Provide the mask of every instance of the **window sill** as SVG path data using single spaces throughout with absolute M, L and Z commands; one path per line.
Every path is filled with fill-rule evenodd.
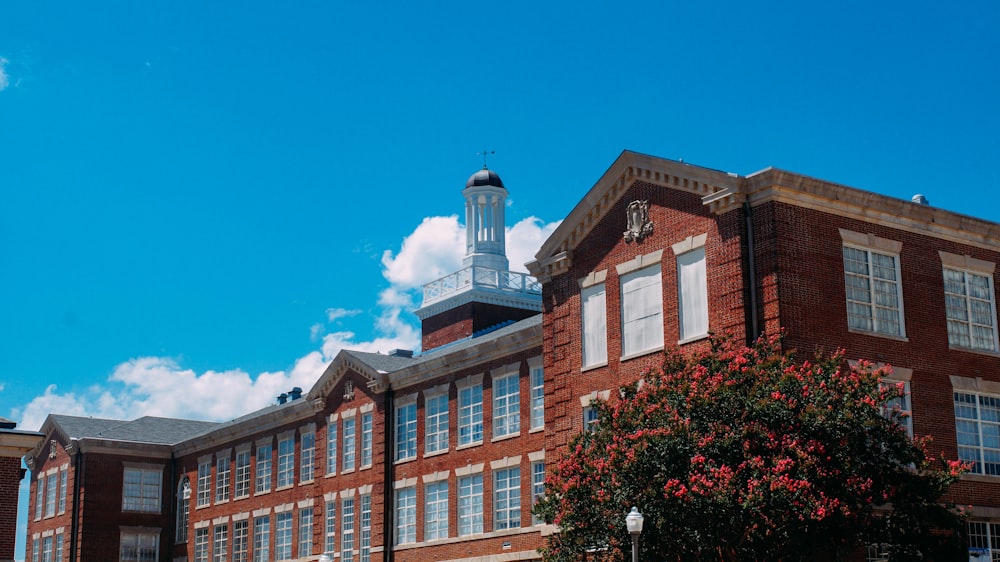
M 973 349 L 975 348 L 969 348 L 952 345 L 949 345 L 949 350 L 954 351 L 965 352 L 980 355 L 991 357 L 1000 357 L 1000 353 L 996 351 Z
M 374 466 L 372 464 L 369 464 L 361 466 L 359 470 L 365 470 L 370 469 Z
M 848 332 L 851 333 L 863 335 L 883 338 L 901 342 L 909 342 L 908 338 L 904 336 L 900 336 L 865 330 L 854 328 L 848 328 Z
M 430 452 L 425 452 L 423 456 L 425 458 L 436 456 L 437 456 L 448 453 L 450 449 L 447 448 L 443 449 Z
M 708 339 L 710 336 L 709 332 L 697 335 L 682 339 L 677 342 L 677 345 L 683 345 L 697 341 Z
M 311 478 L 307 480 L 300 480 L 298 484 L 301 485 L 305 485 L 312 484 L 315 482 L 315 478 Z
M 215 505 L 220 505 L 224 504 L 229 503 L 230 500 L 228 499 L 218 500 L 218 498 L 215 502 Z
M 254 494 L 255 497 L 267 494 L 268 494 L 272 491 L 269 489 L 268 490 L 258 491 L 257 490 Z
M 355 472 L 355 469 L 353 468 L 349 469 L 345 469 L 341 471 L 341 475 L 343 475 L 350 474 Z
M 275 488 L 275 491 L 281 491 L 289 489 L 292 489 L 294 486 L 294 484 L 289 484 L 285 485 L 279 486 Z
M 418 458 L 415 456 L 411 456 L 413 457 L 408 457 L 400 459 L 395 460 L 394 463 L 395 465 L 399 465 L 408 463 L 416 460 Z
M 508 434 L 500 436 L 496 436 L 491 439 L 491 443 L 502 441 L 520 436 L 520 431 Z
M 251 496 L 249 494 L 245 494 L 245 495 L 238 496 L 233 498 L 233 501 L 244 500 L 242 499 L 247 499 Z
M 541 432 L 545 431 L 544 430 L 544 426 L 539 426 L 541 427 L 536 427 L 532 428 L 529 430 L 529 434 Z
M 975 473 L 965 473 L 960 476 L 960 481 L 965 481 L 985 483 L 994 483 L 1000 482 L 1000 475 L 990 475 Z
M 608 365 L 607 361 L 600 363 L 581 367 L 581 372 L 585 372 L 605 367 Z
M 659 347 L 647 350 L 645 350 L 621 357 L 619 361 L 625 361 L 663 351 L 664 347 L 661 345 Z
M 482 445 L 484 441 L 480 440 L 478 441 L 472 442 L 465 444 L 458 445 L 455 450 L 461 450 L 470 448 Z
M 337 473 L 335 472 L 331 473 L 329 473 L 324 476 L 326 478 L 331 478 L 337 476 Z

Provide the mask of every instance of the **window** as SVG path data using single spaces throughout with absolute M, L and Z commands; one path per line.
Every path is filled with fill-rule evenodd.
M 889 562 L 890 558 L 889 544 L 868 544 L 866 547 L 866 562 Z
M 214 536 L 212 554 L 212 558 L 213 562 L 226 562 L 228 551 L 228 525 L 225 524 L 221 525 L 216 525 L 214 528 Z
M 314 480 L 315 458 L 315 430 L 310 427 L 301 432 L 300 443 L 300 482 L 307 482 Z
M 530 429 L 534 430 L 539 429 L 544 427 L 544 371 L 542 365 L 532 365 L 530 368 Z
M 622 342 L 622 357 L 631 357 L 663 348 L 663 323 L 662 310 L 663 304 L 661 270 L 659 264 L 620 275 L 621 294 Z
M 45 490 L 45 512 L 44 516 L 47 518 L 55 515 L 58 488 L 57 487 L 58 474 L 52 474 L 47 476 Z
M 258 444 L 256 452 L 256 466 L 255 493 L 265 493 L 270 491 L 271 487 L 272 465 L 272 445 L 269 443 L 265 444 Z
M 342 498 L 342 511 L 341 562 L 350 562 L 353 560 L 354 538 L 354 498 Z
M 880 386 L 886 388 L 890 397 L 885 404 L 883 408 L 883 415 L 892 420 L 904 428 L 909 436 L 913 437 L 912 420 L 912 413 L 910 403 L 910 389 L 909 382 L 905 381 L 897 381 L 889 379 L 885 379 L 880 382 Z
M 945 268 L 943 272 L 948 335 L 949 344 L 956 347 L 993 352 L 998 351 L 993 281 L 992 276 L 967 271 Z
M 596 409 L 592 406 L 587 405 L 583 409 L 583 423 L 584 431 L 589 431 L 593 429 L 598 422 L 598 414 Z
M 708 335 L 708 304 L 705 248 L 701 247 L 677 255 L 678 309 L 680 340 L 687 341 Z
M 607 364 L 607 333 L 606 292 L 604 282 L 581 289 L 582 357 L 582 364 L 583 368 L 605 365 Z
M 279 489 L 294 485 L 294 460 L 295 448 L 294 437 L 290 436 L 279 440 L 278 447 L 277 488 Z
M 396 544 L 406 544 L 416 542 L 416 490 L 413 486 L 396 490 Z
M 58 562 L 63 562 L 64 544 L 64 536 L 62 533 L 56 534 L 55 559 Z
M 493 431 L 494 437 L 499 437 L 517 434 L 520 430 L 520 381 L 519 376 L 517 372 L 493 380 Z
M 331 501 L 325 502 L 325 530 L 324 553 L 334 553 L 336 549 L 336 501 Z
M 197 562 L 208 562 L 209 558 L 209 544 L 208 529 L 206 528 L 195 530 L 194 561 Z
M 458 505 L 459 529 L 459 537 L 483 532 L 483 503 L 482 499 L 483 483 L 481 474 L 469 475 L 458 479 L 459 492 Z
M 449 404 L 447 391 L 439 394 L 425 397 L 425 454 L 448 450 L 449 445 Z
M 312 553 L 313 521 L 313 512 L 311 507 L 299 509 L 299 525 L 298 548 L 298 557 L 301 558 L 308 556 Z
M 276 514 L 275 539 L 275 561 L 292 560 L 292 512 L 283 512 Z
M 122 532 L 120 536 L 120 562 L 157 562 L 158 558 L 158 549 L 159 537 L 157 532 Z M 207 547 L 207 529 L 204 529 L 205 534 L 206 549 Z
M 369 412 L 361 414 L 361 467 L 363 468 L 372 466 L 373 438 L 373 414 Z
M 992 521 L 973 520 L 968 522 L 969 548 L 969 560 L 995 561 L 1000 560 L 1000 523 Z
M 209 505 L 211 501 L 211 472 L 212 468 L 210 459 L 199 463 L 197 489 L 197 507 L 201 507 Z
M 329 420 L 327 426 L 327 449 L 326 456 L 327 458 L 326 475 L 332 475 L 336 474 L 337 452 L 337 420 Z M 328 550 L 327 552 L 333 552 Z
M 228 501 L 230 490 L 231 466 L 229 453 L 228 451 L 223 455 L 218 455 L 216 462 L 216 502 L 221 502 Z
M 43 537 L 42 544 L 42 562 L 53 562 L 52 555 L 53 557 L 53 536 Z
M 66 508 L 67 486 L 68 470 L 60 470 L 59 481 L 59 488 L 58 511 L 61 514 L 65 512 Z
M 32 562 L 39 562 L 40 551 L 39 544 L 39 539 L 35 538 L 32 541 L 32 550 L 31 548 L 32 556 Z M 40 515 L 37 517 L 40 518 Z
M 545 493 L 545 468 L 544 461 L 536 461 L 531 464 L 531 499 L 533 507 Z M 533 524 L 542 524 L 543 522 L 537 515 L 533 515 Z
M 236 457 L 234 496 L 236 499 L 248 497 L 250 493 L 250 460 L 251 454 L 249 449 L 238 451 Z
M 160 508 L 162 469 L 150 469 L 126 467 L 124 471 L 124 478 L 122 511 L 136 511 L 158 513 Z
M 269 558 L 270 520 L 270 516 L 262 516 L 254 519 L 254 543 L 253 556 L 252 560 L 255 562 L 268 562 Z
M 458 425 L 459 439 L 459 446 L 474 444 L 482 441 L 483 437 L 482 410 L 482 387 L 481 382 L 458 388 L 459 408 L 459 421 Z
M 855 329 L 893 336 L 905 336 L 902 317 L 902 300 L 898 256 L 874 251 L 869 249 L 843 245 L 843 251 L 848 321 L 848 326 Z
M 360 562 L 370 562 L 371 558 L 371 494 L 363 494 L 360 499 L 361 501 L 361 517 L 360 540 Z
M 494 530 L 500 530 L 520 527 L 521 523 L 520 494 L 520 472 L 519 467 L 511 467 L 494 472 Z
M 395 459 L 397 462 L 411 459 L 416 457 L 416 401 L 397 406 L 396 411 L 396 444 Z
M 427 484 L 425 490 L 425 527 L 424 540 L 446 539 L 448 535 L 448 482 L 444 480 Z
M 1000 475 L 1000 397 L 958 392 L 954 392 L 954 402 L 959 460 L 973 464 L 972 473 L 991 475 Z
M 185 543 L 188 539 L 188 527 L 191 491 L 189 479 L 185 476 L 179 484 L 177 494 L 176 543 Z
M 39 475 L 36 481 L 35 510 L 35 520 L 40 520 L 43 514 L 44 498 L 44 481 L 43 475 Z
M 246 519 L 233 522 L 233 562 L 247 562 L 248 558 L 248 521 Z
M 356 420 L 352 417 L 343 419 L 343 453 L 342 468 L 344 472 L 351 471 L 355 468 L 355 454 L 356 433 L 355 428 Z

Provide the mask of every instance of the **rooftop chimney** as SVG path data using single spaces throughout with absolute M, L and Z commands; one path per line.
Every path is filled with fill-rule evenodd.
M 303 390 L 299 387 L 294 387 L 288 394 L 290 400 L 296 400 L 301 398 Z

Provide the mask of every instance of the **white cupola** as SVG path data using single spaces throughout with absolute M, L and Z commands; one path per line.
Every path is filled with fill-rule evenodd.
M 506 256 L 505 245 L 505 209 L 507 192 L 498 174 L 484 166 L 467 180 L 463 193 L 466 203 L 466 221 L 467 231 L 466 254 L 462 265 L 466 267 L 473 266 L 483 267 L 506 272 L 509 268 L 509 262 Z

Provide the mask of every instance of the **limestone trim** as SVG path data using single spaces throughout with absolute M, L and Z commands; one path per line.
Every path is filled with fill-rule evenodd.
M 493 471 L 511 467 L 519 466 L 521 461 L 521 455 L 517 455 L 512 457 L 505 457 L 501 459 L 490 462 L 490 466 Z
M 902 242 L 892 240 L 879 237 L 871 233 L 861 233 L 841 228 L 838 228 L 843 242 L 847 244 L 865 247 L 871 249 L 883 252 L 897 255 L 901 252 L 902 246 Z
M 212 521 L 213 525 L 221 525 L 229 522 L 231 516 L 227 515 L 223 515 L 221 516 L 213 519 Z
M 396 490 L 412 487 L 416 486 L 417 482 L 417 477 L 411 477 L 398 480 L 393 483 L 393 489 Z
M 342 411 L 341 412 L 341 416 L 344 418 L 355 417 L 357 413 L 357 408 L 349 408 Z
M 361 485 L 357 490 L 359 495 L 364 495 L 371 494 L 371 493 L 373 489 L 373 485 L 371 484 Z
M 335 501 L 337 497 L 338 493 L 337 491 L 334 491 L 330 492 L 324 493 L 324 501 Z
M 196 522 L 193 524 L 194 529 L 200 529 L 207 528 L 211 525 L 211 521 L 209 520 L 204 520 Z
M 482 473 L 486 464 L 480 463 L 475 465 L 468 465 L 465 467 L 456 468 L 454 471 L 457 477 L 461 477 L 468 476 L 472 474 Z
M 234 522 L 247 520 L 250 516 L 250 512 L 243 512 L 235 514 L 232 515 L 232 519 Z
M 960 269 L 978 273 L 992 275 L 995 270 L 995 263 L 989 261 L 977 259 L 967 255 L 959 255 L 938 250 L 943 266 L 956 269 Z
M 274 436 L 268 436 L 256 440 L 255 442 L 256 448 L 260 449 L 259 448 L 268 446 L 272 446 L 274 442 Z
M 471 375 L 455 381 L 456 387 L 460 389 L 482 384 L 484 378 L 482 373 L 476 373 L 478 374 Z
M 696 236 L 689 236 L 684 240 L 672 245 L 672 250 L 675 255 L 679 255 L 705 246 L 707 241 L 707 232 Z
M 412 393 L 408 394 L 397 397 L 395 401 L 395 406 L 398 410 L 398 408 L 403 407 L 416 403 L 417 399 L 417 392 Z
M 425 389 L 423 392 L 425 399 L 438 396 L 444 394 L 448 394 L 450 387 L 450 383 L 446 383 L 439 385 Z
M 591 405 L 596 400 L 608 401 L 610 397 L 610 390 L 603 390 L 599 391 L 594 391 L 579 398 L 581 407 L 585 408 Z
M 529 453 L 528 456 L 529 461 L 532 462 L 543 461 L 545 458 L 545 451 L 543 448 L 542 450 Z
M 595 272 L 590 272 L 587 276 L 580 279 L 578 281 L 580 288 L 583 289 L 597 285 L 606 282 L 607 272 L 609 270 L 605 269 Z
M 295 508 L 295 504 L 292 502 L 287 503 L 274 506 L 274 511 L 276 514 L 291 511 Z
M 952 375 L 949 377 L 954 390 L 962 390 L 972 392 L 994 394 L 1000 394 L 1000 382 L 983 380 L 981 377 L 964 377 Z
M 374 404 L 373 402 L 369 402 L 364 404 L 359 407 L 359 412 L 362 414 L 368 413 L 373 411 L 374 409 Z
M 271 514 L 271 507 L 263 507 L 252 512 L 255 518 L 260 517 Z
M 662 260 L 663 249 L 661 249 L 647 254 L 638 256 L 628 261 L 615 266 L 617 272 L 619 276 L 627 274 L 654 265 L 659 264 Z
M 421 476 L 422 482 L 426 484 L 429 483 L 447 480 L 449 476 L 449 471 L 441 471 L 432 473 L 423 475 Z
M 296 503 L 296 505 L 299 509 L 306 508 L 314 506 L 314 498 L 309 498 L 307 499 L 301 500 Z

